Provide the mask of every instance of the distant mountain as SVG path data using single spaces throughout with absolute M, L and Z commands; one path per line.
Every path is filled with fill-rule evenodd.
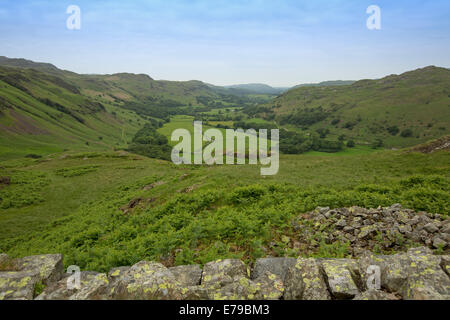
M 278 123 L 294 126 L 313 131 L 329 132 L 328 137 L 334 139 L 341 135 L 363 144 L 371 144 L 380 140 L 388 147 L 398 147 L 415 145 L 450 133 L 450 69 L 431 66 L 397 75 L 392 75 L 376 80 L 363 80 L 357 81 L 350 85 L 326 86 L 303 86 L 292 89 L 270 102 L 267 106 L 263 115 L 269 119 L 275 118 Z
M 277 88 L 264 84 L 241 84 L 237 85 L 225 86 L 226 88 L 238 90 L 252 94 L 261 94 L 278 95 L 282 93 L 283 92 L 288 90 L 288 88 Z
M 337 86 L 350 85 L 354 83 L 356 81 L 348 80 L 338 80 L 334 81 L 326 81 L 318 83 L 301 84 L 293 87 L 292 89 L 302 87 L 314 87 L 333 86 Z
M 66 74 L 70 74 L 71 72 L 66 71 L 58 69 L 57 67 L 52 64 L 48 63 L 44 63 L 36 62 L 24 59 L 20 59 L 8 58 L 0 55 L 0 66 L 20 68 L 33 69 L 43 72 L 52 74 L 57 75 Z

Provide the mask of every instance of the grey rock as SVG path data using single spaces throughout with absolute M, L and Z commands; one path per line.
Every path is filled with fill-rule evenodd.
M 76 286 L 68 287 L 68 281 L 71 274 L 64 274 L 62 279 L 56 283 L 46 287 L 44 290 L 35 300 L 88 300 L 100 299 L 106 288 L 104 281 L 98 281 L 100 280 L 104 280 L 104 276 L 94 272 L 88 272 L 84 271 L 80 273 L 80 287 L 74 287 Z M 76 284 L 70 280 L 71 285 L 75 285 Z M 100 283 L 100 289 L 98 286 Z
M 321 214 L 324 215 L 330 210 L 330 207 L 317 207 L 316 210 L 317 211 Z
M 112 283 L 113 283 L 118 279 L 126 272 L 131 268 L 129 267 L 118 267 L 111 269 L 108 273 L 108 280 Z
M 314 259 L 307 259 L 299 258 L 294 266 L 290 268 L 285 282 L 286 290 L 284 297 L 285 300 L 330 300 L 331 298 L 326 285 L 321 268 L 321 265 Z
M 357 283 L 361 280 L 354 282 L 359 276 L 359 268 L 356 261 L 348 259 L 336 259 L 334 260 L 324 260 L 321 262 L 324 272 L 326 276 L 326 280 L 329 288 L 334 298 L 339 299 L 352 299 L 360 292 L 358 288 Z
M 202 275 L 202 279 L 201 284 L 206 285 L 213 284 L 222 286 L 229 283 L 233 282 L 235 278 L 249 277 L 249 272 L 246 267 L 244 263 L 240 260 L 234 259 L 228 259 L 226 260 L 219 260 L 205 264 Z
M 285 281 L 286 276 L 290 268 L 296 264 L 297 260 L 294 258 L 265 258 L 261 259 L 257 259 L 254 267 L 252 275 L 252 280 L 261 277 L 265 272 L 269 272 L 276 275 L 281 278 L 282 281 Z
M 448 224 L 443 225 L 441 228 L 440 232 L 443 233 L 450 234 L 450 223 L 446 223 Z M 449 220 L 450 222 L 450 219 Z
M 440 265 L 443 271 L 450 277 L 450 255 L 446 255 L 441 257 L 441 261 Z
M 369 290 L 371 291 L 367 291 L 357 294 L 353 300 L 362 300 L 375 301 L 380 300 L 378 301 L 387 300 L 399 300 L 399 298 L 393 294 L 378 290 Z
M 200 266 L 201 265 L 188 265 L 186 266 L 180 266 L 169 268 L 169 271 L 174 275 L 176 279 L 182 286 L 186 286 L 186 287 L 199 285 L 201 281 L 202 274 L 202 270 Z
M 34 291 L 35 285 L 39 280 L 39 274 L 35 271 L 12 271 L 8 272 L 0 272 L 0 300 L 32 300 L 34 297 Z
M 435 223 L 429 223 L 425 225 L 424 228 L 427 232 L 431 233 L 435 233 L 439 231 L 439 229 L 436 225 Z
M 450 298 L 450 280 L 448 276 L 441 267 L 441 257 L 433 255 L 432 251 L 422 246 L 421 248 L 409 249 L 407 255 L 410 261 L 409 268 L 409 273 L 408 280 L 402 291 L 403 300 L 417 300 L 422 299 L 437 300 Z
M 420 220 L 419 216 L 416 215 L 406 223 L 409 225 L 414 226 L 418 224 L 419 224 Z
M 345 226 L 343 230 L 345 232 L 349 232 L 349 233 L 354 231 L 354 228 L 350 226 Z
M 447 246 L 447 242 L 442 239 L 438 236 L 437 236 L 433 238 L 433 247 L 437 249 L 441 248 L 445 249 Z
M 399 225 L 398 228 L 399 232 L 403 234 L 411 233 L 412 231 L 412 227 L 409 225 Z
M 69 300 L 102 300 L 106 299 L 106 291 L 108 288 L 109 282 L 108 278 L 106 274 L 97 274 L 87 281 L 81 286 L 81 289 L 69 297 Z
M 122 274 L 112 283 L 107 283 L 107 280 L 102 282 L 107 286 L 105 289 L 101 281 L 105 279 L 98 279 L 96 288 L 97 292 L 105 291 L 106 299 L 121 300 L 185 300 L 198 299 L 202 290 L 192 290 L 188 287 L 182 286 L 175 277 L 166 267 L 159 263 L 142 261 L 133 266 Z M 77 298 L 81 296 L 81 294 L 77 294 Z
M 212 300 L 277 300 L 282 297 L 285 289 L 283 283 L 279 277 L 266 271 L 262 276 L 254 280 L 251 280 L 246 277 L 241 277 L 235 278 L 235 281 L 215 290 L 208 290 L 208 298 Z
M 63 255 L 59 254 L 53 254 L 51 255 L 43 255 L 31 256 L 19 259 L 14 260 L 13 264 L 17 271 L 21 271 L 36 272 L 40 275 L 38 281 L 42 282 L 45 285 L 49 285 L 60 280 L 64 272 L 63 259 Z
M 361 231 L 358 235 L 358 239 L 368 239 L 376 235 L 377 231 L 377 230 L 376 226 L 372 225 L 368 226 L 366 226 L 362 228 L 361 227 Z
M 347 226 L 347 223 L 345 218 L 341 218 L 336 224 L 336 227 L 340 229 L 341 229 Z

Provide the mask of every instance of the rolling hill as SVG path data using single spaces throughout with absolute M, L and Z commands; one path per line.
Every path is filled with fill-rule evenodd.
M 293 87 L 293 88 L 306 87 L 316 87 L 331 86 L 350 85 L 354 83 L 356 81 L 348 80 L 337 80 L 333 81 L 326 81 L 318 83 L 311 83 L 301 84 Z
M 46 154 L 71 149 L 82 150 L 124 148 L 137 131 L 151 118 L 166 119 L 171 115 L 188 111 L 188 108 L 203 107 L 211 108 L 227 106 L 240 106 L 248 102 L 247 98 L 231 94 L 227 89 L 217 90 L 199 81 L 176 82 L 172 81 L 157 81 L 147 75 L 123 73 L 110 75 L 82 75 L 59 69 L 53 65 L 45 63 L 38 63 L 23 59 L 11 59 L 0 56 L 0 148 L 2 157 L 6 158 L 31 154 Z
M 241 85 L 236 85 L 226 86 L 226 88 L 236 90 L 234 91 L 239 91 L 244 92 L 250 94 L 261 94 L 278 95 L 288 90 L 290 88 L 277 88 L 264 84 L 239 84 Z
M 326 132 L 330 137 L 335 139 L 342 135 L 349 139 L 353 139 L 360 144 L 370 144 L 381 140 L 386 147 L 399 147 L 410 146 L 440 137 L 450 132 L 449 124 L 450 120 L 450 69 L 431 66 L 399 75 L 391 75 L 378 80 L 361 80 L 350 85 L 295 88 L 281 95 L 262 109 L 262 116 L 271 119 L 275 119 L 279 124 L 284 125 L 293 129 Z

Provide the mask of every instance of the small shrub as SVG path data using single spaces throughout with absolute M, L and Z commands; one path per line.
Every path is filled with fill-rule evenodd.
M 401 132 L 401 136 L 405 138 L 410 137 L 414 136 L 413 135 L 413 133 L 411 129 L 406 129 Z

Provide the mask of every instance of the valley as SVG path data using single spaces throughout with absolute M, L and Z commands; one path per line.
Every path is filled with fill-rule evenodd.
M 107 271 L 112 268 L 145 260 L 161 262 L 168 267 L 195 263 L 204 264 L 215 259 L 238 258 L 249 264 L 262 257 L 355 257 L 352 244 L 347 238 L 329 239 L 326 230 L 305 220 L 301 232 L 294 222 L 317 207 L 339 208 L 357 206 L 368 208 L 387 207 L 399 203 L 405 208 L 448 216 L 450 189 L 448 141 L 450 117 L 449 69 L 431 67 L 381 79 L 297 87 L 286 91 L 274 91 L 258 86 L 215 87 L 198 81 L 178 82 L 152 80 L 148 75 L 123 74 L 107 75 L 81 75 L 25 60 L 1 58 L 0 63 L 0 240 L 0 250 L 15 258 L 46 253 L 64 253 L 66 265 L 76 264 L 85 270 Z M 260 166 L 245 165 L 177 166 L 170 162 L 170 150 L 177 143 L 169 140 L 173 131 L 181 128 L 193 132 L 193 120 L 202 120 L 205 128 L 217 128 L 224 133 L 227 128 L 280 129 L 280 170 L 276 176 L 260 176 Z M 393 254 L 418 244 L 399 232 L 401 239 L 374 249 L 381 254 Z M 448 252 L 448 246 L 437 247 L 431 242 L 428 246 L 437 252 Z M 409 148 L 424 143 L 419 149 Z M 440 138 L 439 142 L 425 144 Z

